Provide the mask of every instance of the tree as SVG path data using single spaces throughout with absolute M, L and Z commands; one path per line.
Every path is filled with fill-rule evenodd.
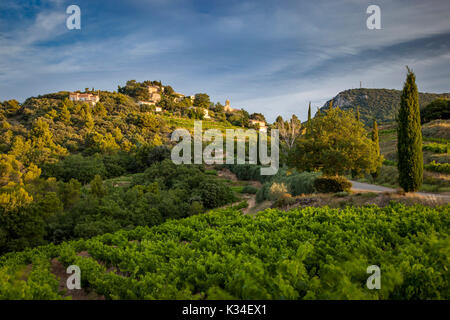
M 301 131 L 301 123 L 297 116 L 293 115 L 289 121 L 284 122 L 280 115 L 274 125 L 279 131 L 280 136 L 282 140 L 285 144 L 289 151 L 293 146 L 296 138 L 300 135 Z
M 71 115 L 66 105 L 64 103 L 63 106 L 61 110 L 60 119 L 64 124 L 69 125 L 71 124 Z
M 107 193 L 103 185 L 103 181 L 100 175 L 97 174 L 91 182 L 91 194 L 92 194 L 97 197 L 100 198 L 104 197 Z
M 377 156 L 375 144 L 367 135 L 362 123 L 356 120 L 352 111 L 344 111 L 339 108 L 333 108 L 325 114 L 319 114 L 311 120 L 311 131 L 309 135 L 301 136 L 297 138 L 296 142 L 289 155 L 288 161 L 289 165 L 303 171 L 321 171 L 325 174 L 334 175 L 343 174 L 352 170 L 355 172 L 365 172 L 369 173 L 375 170 L 381 164 L 381 157 Z
M 423 165 L 422 138 L 418 91 L 415 81 L 415 74 L 407 66 L 407 77 L 403 88 L 398 116 L 398 144 L 397 142 L 398 155 L 399 185 L 407 192 L 413 192 L 418 190 L 422 184 L 423 178 Z
M 360 121 L 360 106 L 358 105 L 356 109 L 356 117 L 357 121 Z
M 199 94 L 195 94 L 195 98 L 193 104 L 195 107 L 206 108 L 204 109 L 209 109 L 210 105 L 210 96 L 204 93 L 197 93 Z
M 92 115 L 89 109 L 88 112 L 85 113 L 85 127 L 90 131 L 92 131 L 95 125 L 95 123 Z
M 373 122 L 372 135 L 372 141 L 374 142 L 376 149 L 376 153 L 379 158 L 380 156 L 380 150 L 379 141 L 378 126 L 376 121 L 374 118 Z M 380 167 L 377 167 L 377 169 L 371 173 L 373 178 L 375 178 L 378 176 Z
M 422 123 L 426 123 L 436 119 L 450 119 L 450 99 L 445 99 L 441 98 L 433 101 L 424 108 L 421 111 L 421 115 L 420 113 Z
M 105 107 L 101 102 L 97 102 L 93 109 L 95 115 L 99 116 L 100 117 L 106 117 L 107 115 L 107 111 Z
M 311 131 L 311 102 L 309 102 L 308 113 L 307 128 L 307 133 L 308 135 Z

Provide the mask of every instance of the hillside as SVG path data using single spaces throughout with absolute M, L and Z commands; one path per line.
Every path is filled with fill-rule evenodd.
M 380 123 L 393 122 L 395 118 L 400 103 L 401 91 L 392 89 L 372 89 L 363 88 L 357 89 L 346 90 L 339 93 L 332 99 L 326 102 L 320 110 L 328 108 L 331 100 L 334 106 L 338 106 L 342 109 L 346 110 L 351 109 L 356 110 L 357 106 L 360 105 L 360 118 L 366 123 L 370 123 L 374 118 Z M 424 107 L 434 100 L 440 98 L 450 98 L 450 93 L 434 94 L 436 93 L 419 93 L 419 98 L 420 108 Z

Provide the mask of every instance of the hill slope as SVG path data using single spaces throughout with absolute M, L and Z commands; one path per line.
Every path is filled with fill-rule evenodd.
M 333 101 L 333 106 L 338 106 L 342 109 L 346 110 L 351 109 L 356 110 L 357 106 L 360 105 L 360 112 L 361 120 L 367 123 L 371 122 L 374 116 L 379 123 L 384 123 L 394 121 L 400 103 L 401 91 L 392 89 L 372 89 L 362 88 L 360 89 L 356 89 L 346 90 L 339 93 L 332 99 L 326 102 L 324 106 L 320 110 L 328 108 L 330 101 Z M 440 98 L 450 98 L 450 93 L 434 94 L 436 93 L 419 93 L 419 98 L 420 108 L 424 107 L 434 100 Z

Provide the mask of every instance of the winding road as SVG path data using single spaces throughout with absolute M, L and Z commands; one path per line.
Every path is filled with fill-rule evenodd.
M 382 186 L 359 182 L 350 180 L 352 184 L 352 191 L 357 192 L 373 192 L 377 193 L 388 192 L 396 192 L 396 190 L 394 189 Z M 415 194 L 428 198 L 433 199 L 439 198 L 444 200 L 450 202 L 450 195 L 437 194 L 433 193 L 416 192 Z

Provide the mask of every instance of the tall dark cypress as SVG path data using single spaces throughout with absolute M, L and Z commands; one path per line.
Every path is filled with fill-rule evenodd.
M 415 74 L 407 67 L 408 71 L 401 98 L 400 110 L 398 114 L 398 144 L 397 142 L 398 155 L 399 185 L 407 192 L 413 192 L 419 190 L 423 181 L 423 164 L 422 141 L 422 137 L 419 105 L 418 90 L 415 81 Z
M 356 118 L 359 122 L 360 120 L 360 106 L 358 105 L 356 109 Z
M 307 126 L 306 130 L 307 128 L 307 134 L 310 134 L 311 132 L 311 124 L 312 126 L 311 117 L 311 102 L 309 102 L 308 115 Z

